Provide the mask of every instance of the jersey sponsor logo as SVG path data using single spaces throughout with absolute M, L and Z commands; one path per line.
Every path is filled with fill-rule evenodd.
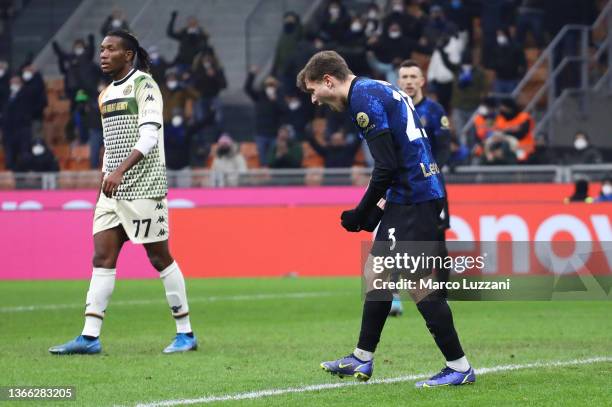
M 439 167 L 436 163 L 432 163 L 427 166 L 423 163 L 421 161 L 420 166 L 423 174 L 426 178 L 440 173 Z
M 443 128 L 449 128 L 450 125 L 448 117 L 444 115 L 445 116 L 442 116 L 440 123 Z
M 155 101 L 155 99 L 152 94 L 149 94 L 145 99 L 145 101 Z
M 132 85 L 130 84 L 131 85 L 127 85 L 123 91 L 123 94 L 127 96 L 128 95 L 131 93 L 132 89 Z
M 102 114 L 111 113 L 117 111 L 129 110 L 128 109 L 128 102 L 118 102 L 114 103 L 110 103 L 102 106 L 101 111 Z
M 369 116 L 364 112 L 359 112 L 356 117 L 356 120 L 359 127 L 364 129 L 368 126 L 369 122 Z

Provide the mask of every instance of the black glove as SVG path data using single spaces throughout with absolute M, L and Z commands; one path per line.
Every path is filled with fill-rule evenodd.
M 352 232 L 359 232 L 361 229 L 360 224 L 362 220 L 360 214 L 354 209 L 350 209 L 352 210 L 347 210 L 342 212 L 341 217 L 341 224 L 347 231 Z
M 361 225 L 361 229 L 365 231 L 372 232 L 376 229 L 377 225 L 379 224 L 384 212 L 380 207 L 376 206 L 365 215 L 365 219 L 363 220 Z

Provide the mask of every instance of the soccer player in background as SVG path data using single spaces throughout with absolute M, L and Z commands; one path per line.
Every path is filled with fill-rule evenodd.
M 99 337 L 106 309 L 115 285 L 116 263 L 123 244 L 129 239 L 136 244 L 142 244 L 152 265 L 160 274 L 171 311 L 176 323 L 177 335 L 171 344 L 164 349 L 164 353 L 182 352 L 197 349 L 197 341 L 191 329 L 184 277 L 177 263 L 170 254 L 168 244 L 169 227 L 168 223 L 167 186 L 163 138 L 163 102 L 159 87 L 148 73 L 149 57 L 133 35 L 125 31 L 111 31 L 103 40 L 100 50 L 101 70 L 112 77 L 113 82 L 99 94 L 99 103 L 102 116 L 105 148 L 102 179 L 95 210 L 93 226 L 94 246 L 93 271 L 86 299 L 85 322 L 82 334 L 73 340 L 49 349 L 52 354 L 94 354 L 102 351 Z
M 375 242 L 391 248 L 394 242 L 435 242 L 438 237 L 439 216 L 443 208 L 444 185 L 433 157 L 428 139 L 410 99 L 402 90 L 388 83 L 355 76 L 340 55 L 333 51 L 323 51 L 314 55 L 298 75 L 297 86 L 311 95 L 312 103 L 325 104 L 337 111 L 348 111 L 361 136 L 365 139 L 375 161 L 370 183 L 362 199 L 355 209 L 344 211 L 341 216 L 341 225 L 350 232 L 372 229 L 368 218 L 381 199 L 386 197 L 386 205 L 375 236 Z M 430 379 L 416 383 L 417 388 L 474 383 L 475 374 L 462 349 L 453 321 L 451 310 L 445 298 L 434 291 L 418 298 L 417 292 L 410 292 L 436 343 L 446 360 L 446 366 Z M 363 309 L 361 331 L 356 349 L 349 355 L 334 361 L 322 362 L 321 367 L 326 371 L 339 376 L 351 376 L 366 382 L 373 374 L 373 357 L 392 303 L 392 292 L 387 289 L 377 289 L 367 285 Z M 364 269 L 366 282 L 370 276 L 367 265 Z
M 398 72 L 398 87 L 411 97 L 415 109 L 420 119 L 420 123 L 428 137 L 433 155 L 440 170 L 445 166 L 450 156 L 450 136 L 449 121 L 443 106 L 424 95 L 423 90 L 425 79 L 422 69 L 415 61 L 405 60 L 400 65 Z M 440 251 L 439 256 L 445 258 L 448 254 L 446 243 L 445 233 L 450 227 L 450 219 L 448 203 L 448 196 L 445 189 L 444 208 L 440 215 L 440 223 L 438 227 L 438 239 L 440 243 L 439 247 Z M 395 292 L 390 312 L 390 316 L 400 316 L 403 312 L 403 307 L 399 294 Z M 450 270 L 443 268 L 437 271 L 439 278 L 443 281 L 448 281 Z M 446 289 L 442 293 L 446 296 Z

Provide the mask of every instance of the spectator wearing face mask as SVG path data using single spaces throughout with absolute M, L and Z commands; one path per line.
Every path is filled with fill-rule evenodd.
M 277 136 L 273 143 L 268 150 L 267 163 L 270 168 L 280 169 L 301 168 L 303 153 L 301 143 L 295 139 L 295 135 L 290 125 L 283 125 L 279 127 Z
M 364 33 L 367 39 L 374 36 L 379 36 L 382 32 L 381 15 L 379 7 L 376 3 L 370 3 L 368 6 L 366 11 L 362 17 L 362 21 L 364 21 Z
M 295 76 L 290 76 L 289 67 L 293 58 L 297 51 L 298 47 L 303 35 L 303 29 L 298 15 L 294 12 L 289 11 L 283 17 L 283 30 L 277 41 L 272 69 L 272 75 L 281 79 L 285 87 L 292 86 L 295 81 Z
M 2 139 L 5 153 L 6 167 L 10 170 L 15 171 L 20 160 L 31 146 L 32 132 L 32 112 L 31 103 L 26 92 L 24 92 L 23 85 L 23 79 L 19 76 L 13 76 L 10 81 L 10 94 L 2 115 L 2 125 L 3 135 Z
M 198 92 L 190 86 L 186 86 L 180 82 L 177 73 L 173 70 L 169 70 L 166 75 L 166 79 L 164 83 L 162 83 L 161 89 L 164 105 L 164 110 L 163 114 L 164 120 L 164 124 L 170 123 L 174 118 L 174 112 L 176 111 L 185 112 L 189 101 L 195 102 L 200 96 Z
M 245 158 L 239 151 L 239 147 L 228 134 L 224 134 L 218 139 L 217 146 L 211 169 L 212 173 L 211 181 L 213 186 L 226 187 L 224 186 L 234 187 L 239 185 L 239 176 L 247 171 L 247 166 Z
M 283 96 L 280 91 L 278 80 L 271 76 L 265 79 L 262 89 L 256 89 L 254 85 L 255 76 L 259 70 L 255 65 L 249 71 L 244 87 L 244 90 L 255 104 L 255 139 L 261 167 L 267 165 L 268 152 L 276 137 L 280 119 L 283 113 Z
M 198 20 L 194 16 L 190 16 L 187 21 L 187 25 L 178 32 L 175 28 L 175 23 L 178 15 L 178 11 L 173 11 L 167 29 L 167 36 L 179 42 L 179 50 L 173 64 L 178 65 L 180 70 L 187 70 L 192 64 L 197 53 L 208 49 L 212 50 L 209 44 L 209 35 L 199 24 Z
M 42 138 L 37 138 L 33 140 L 30 149 L 26 150 L 22 158 L 17 165 L 17 172 L 55 172 L 59 171 L 59 166 L 55 157 Z
M 227 88 L 227 82 L 223 68 L 213 52 L 206 51 L 196 55 L 192 69 L 192 79 L 194 88 L 199 92 L 200 96 L 194 107 L 195 121 L 210 123 L 218 128 L 222 128 L 223 114 L 223 108 L 219 95 L 223 89 Z
M 442 43 L 446 42 L 445 39 L 458 34 L 457 26 L 452 22 L 447 19 L 442 8 L 438 5 L 433 5 L 430 9 L 430 15 L 423 30 L 423 35 L 420 41 L 420 45 L 424 52 L 431 54 Z M 466 42 L 463 38 L 461 42 Z
M 535 146 L 535 141 L 533 131 L 535 127 L 535 121 L 528 112 L 522 111 L 514 99 L 510 98 L 506 98 L 501 101 L 499 109 L 499 113 L 495 120 L 494 126 L 495 130 L 512 137 L 518 141 L 516 149 L 517 159 L 522 162 L 527 161 Z
M 32 117 L 34 124 L 34 134 L 40 134 L 42 127 L 43 114 L 48 102 L 45 83 L 41 74 L 33 65 L 30 64 L 23 67 L 21 75 L 23 80 L 23 89 L 31 103 Z
M 612 176 L 608 176 L 602 181 L 601 188 L 600 196 L 594 201 L 600 203 L 603 202 L 612 202 Z
M 508 30 L 497 30 L 497 46 L 494 53 L 493 68 L 495 72 L 495 80 L 493 86 L 493 91 L 501 95 L 507 95 L 511 94 L 527 71 L 527 64 L 524 49 L 514 42 Z
M 319 31 L 325 42 L 332 43 L 335 45 L 341 42 L 350 28 L 351 21 L 350 16 L 346 8 L 341 1 L 333 0 L 329 2 L 320 24 Z
M 285 97 L 282 115 L 281 118 L 281 122 L 291 125 L 295 132 L 296 138 L 300 140 L 304 139 L 305 131 L 307 125 L 310 120 L 312 120 L 312 110 L 310 107 L 308 102 L 304 100 L 302 93 L 292 92 L 288 92 Z
M 458 35 L 443 35 L 439 38 L 433 53 L 427 71 L 427 79 L 431 91 L 436 94 L 437 100 L 444 108 L 446 112 L 451 112 L 451 102 L 453 87 L 453 83 L 455 80 L 455 73 L 459 74 L 458 70 L 462 55 L 465 49 L 465 44 Z
M 494 132 L 491 136 L 484 141 L 484 152 L 481 158 L 481 165 L 511 165 L 517 163 L 516 145 L 517 145 L 516 139 L 500 132 Z
M 352 20 L 349 32 L 347 32 L 344 41 L 336 47 L 336 51 L 343 56 L 347 63 L 355 75 L 360 76 L 371 76 L 371 69 L 368 63 L 366 54 L 367 50 L 367 39 L 364 32 L 364 24 L 361 18 L 355 16 Z
M 417 18 L 408 12 L 408 9 L 404 0 L 392 0 L 390 4 L 390 10 L 383 22 L 383 30 L 387 30 L 392 23 L 398 23 L 404 36 L 416 42 L 421 38 L 424 26 L 423 21 Z
M 369 63 L 372 69 L 379 74 L 384 76 L 385 80 L 390 83 L 397 83 L 397 68 L 402 61 L 410 58 L 415 47 L 415 42 L 403 36 L 400 24 L 396 22 L 392 22 L 385 33 L 378 37 L 373 37 L 368 40 L 369 52 L 367 54 Z
M 170 65 L 160 53 L 157 46 L 152 46 L 147 49 L 151 62 L 149 70 L 154 80 L 158 83 L 162 83 L 165 79 L 166 72 L 170 67 Z
M 56 41 L 52 43 L 54 51 L 58 57 L 59 70 L 64 76 L 64 87 L 66 95 L 71 102 L 71 110 L 74 110 L 74 101 L 76 94 L 80 89 L 84 90 L 87 94 L 95 94 L 97 85 L 102 77 L 102 74 L 99 65 L 93 62 L 94 52 L 94 36 L 90 33 L 87 43 L 81 39 L 74 40 L 72 52 L 65 52 Z
M 485 94 L 487 87 L 486 78 L 483 70 L 478 66 L 472 64 L 469 49 L 464 57 L 460 66 L 454 77 L 451 101 L 452 111 L 451 118 L 455 132 L 460 135 L 462 144 L 468 144 L 468 141 L 462 131 L 464 127 L 471 117 L 473 113 L 478 107 Z
M 575 134 L 573 143 L 574 149 L 569 155 L 567 155 L 565 160 L 567 164 L 571 165 L 578 164 L 598 164 L 603 162 L 601 153 L 595 146 L 591 145 L 590 140 L 586 132 L 579 131 Z
M 478 108 L 477 108 L 473 123 L 473 127 L 467 135 L 468 140 L 468 144 L 472 150 L 473 156 L 477 158 L 482 156 L 485 141 L 495 132 L 494 126 L 497 115 L 497 99 L 490 97 L 486 97 L 482 101 Z
M 130 31 L 129 25 L 126 19 L 125 15 L 123 11 L 115 7 L 112 12 L 107 18 L 104 22 L 101 28 L 100 32 L 103 39 L 109 31 L 120 30 Z

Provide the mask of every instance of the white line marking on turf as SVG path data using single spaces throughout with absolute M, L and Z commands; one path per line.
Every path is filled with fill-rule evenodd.
M 276 299 L 296 299 L 342 295 L 346 295 L 348 292 L 298 292 L 294 293 L 238 295 L 226 296 L 192 297 L 188 298 L 189 303 L 200 302 L 235 301 L 246 301 Z M 0 313 L 10 313 L 49 310 L 57 310 L 75 308 L 84 308 L 84 303 L 74 303 L 70 304 L 48 304 L 30 305 L 6 307 L 0 307 Z M 153 300 L 125 300 L 111 301 L 110 306 L 144 305 L 166 303 L 166 299 L 160 298 Z
M 204 404 L 225 401 L 232 401 L 252 399 L 259 399 L 265 397 L 283 395 L 293 393 L 302 393 L 341 388 L 359 385 L 370 385 L 394 383 L 411 381 L 431 377 L 434 373 L 428 374 L 418 374 L 389 378 L 377 379 L 371 380 L 365 384 L 357 382 L 348 382 L 330 383 L 279 389 L 269 389 L 250 392 L 231 394 L 216 396 L 209 396 L 193 399 L 168 400 L 149 403 L 141 403 L 136 405 L 136 407 L 160 407 L 195 404 Z M 524 369 L 529 369 L 547 367 L 561 367 L 596 363 L 601 362 L 612 362 L 612 357 L 592 357 L 585 359 L 577 359 L 565 361 L 543 361 L 524 364 L 504 365 L 476 369 L 476 373 L 480 375 Z

